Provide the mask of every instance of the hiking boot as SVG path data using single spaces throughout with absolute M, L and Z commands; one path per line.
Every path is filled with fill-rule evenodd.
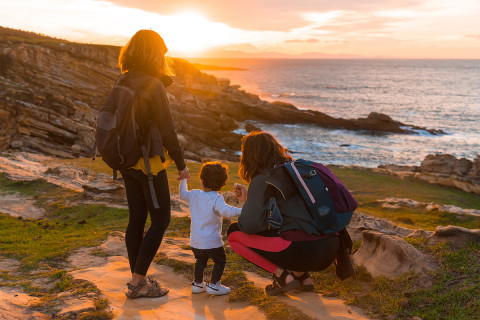
M 231 291 L 229 287 L 223 286 L 219 280 L 216 284 L 209 283 L 207 286 L 206 290 L 208 294 L 213 295 L 225 295 L 230 293 Z
M 192 286 L 191 289 L 192 293 L 196 294 L 198 293 L 202 293 L 206 291 L 206 284 L 207 283 L 203 282 L 199 284 L 195 282 L 192 282 Z

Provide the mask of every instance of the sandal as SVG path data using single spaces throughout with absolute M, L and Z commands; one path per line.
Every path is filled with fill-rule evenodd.
M 294 276 L 296 275 L 292 273 L 293 277 L 300 282 L 301 285 L 297 288 L 299 290 L 305 292 L 309 292 L 314 290 L 314 285 L 312 284 L 305 285 L 303 284 L 304 280 L 309 279 L 310 277 L 309 273 L 307 271 L 300 276 Z
M 144 297 L 154 298 L 159 297 L 166 295 L 169 291 L 168 289 L 159 285 L 157 281 L 149 278 L 145 278 L 136 286 L 132 285 L 131 283 L 127 283 L 127 287 L 132 292 L 125 292 L 125 294 L 128 298 L 133 299 Z M 143 290 L 147 284 L 147 279 L 150 284 L 149 290 Z
M 295 289 L 301 285 L 301 284 L 298 280 L 294 278 L 295 279 L 291 282 L 287 284 L 286 281 L 286 277 L 290 274 L 292 273 L 288 272 L 290 271 L 284 270 L 280 276 L 281 277 L 276 277 L 273 273 L 273 283 L 267 286 L 266 285 L 265 291 L 267 295 L 272 296 L 276 296 L 291 290 Z

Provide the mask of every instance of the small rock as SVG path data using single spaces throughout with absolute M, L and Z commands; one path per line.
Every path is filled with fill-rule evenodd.
M 71 149 L 73 153 L 81 153 L 82 151 L 82 147 L 80 145 L 76 144 L 75 144 L 73 145 L 72 145 Z
M 452 248 L 457 249 L 463 247 L 466 243 L 471 242 L 476 242 L 480 241 L 480 229 L 469 229 L 461 227 L 455 226 L 448 226 L 446 227 L 438 226 L 435 231 L 428 239 L 430 244 L 436 244 L 442 242 L 448 242 Z
M 23 141 L 17 140 L 15 140 L 11 142 L 10 145 L 12 148 L 17 149 L 23 146 L 24 145 Z
M 245 130 L 248 132 L 259 131 L 263 131 L 260 128 L 248 122 L 245 125 Z

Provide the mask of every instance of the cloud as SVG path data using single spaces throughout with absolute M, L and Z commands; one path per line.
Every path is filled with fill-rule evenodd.
M 480 40 L 480 34 L 476 34 L 478 35 L 466 35 L 465 37 L 469 38 L 473 38 L 479 40 Z
M 319 40 L 315 38 L 311 38 L 309 39 L 304 39 L 306 40 L 300 39 L 293 39 L 284 41 L 284 43 L 318 43 L 319 41 Z

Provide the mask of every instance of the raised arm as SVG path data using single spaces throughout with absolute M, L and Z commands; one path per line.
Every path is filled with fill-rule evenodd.
M 220 195 L 216 198 L 214 206 L 215 213 L 216 212 L 222 216 L 227 217 L 232 217 L 239 216 L 242 210 L 243 209 L 232 206 L 226 204 L 224 198 Z
M 179 187 L 180 198 L 183 200 L 185 200 L 190 201 L 189 196 L 190 198 L 190 191 L 188 190 L 187 181 L 188 180 L 184 179 L 182 180 L 181 181 Z

